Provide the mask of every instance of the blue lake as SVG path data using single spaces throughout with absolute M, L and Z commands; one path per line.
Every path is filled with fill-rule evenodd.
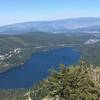
M 26 62 L 24 65 L 20 65 L 19 67 L 12 69 L 4 73 L 0 74 L 0 88 L 28 88 L 32 86 L 34 84 L 47 77 L 49 73 L 49 71 L 48 70 L 52 68 L 56 69 L 59 68 L 59 64 L 63 64 L 67 65 L 72 64 L 76 62 L 80 59 L 80 54 L 81 53 L 77 52 L 71 48 L 61 48 L 57 49 L 49 50 L 45 52 L 34 53 L 31 58 L 27 61 Z

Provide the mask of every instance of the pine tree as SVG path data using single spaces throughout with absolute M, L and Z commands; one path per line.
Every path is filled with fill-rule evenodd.
M 50 97 L 54 97 L 58 96 L 60 99 L 61 100 L 99 100 L 100 98 L 100 88 L 97 87 L 95 83 L 96 82 L 91 79 L 91 77 L 89 67 L 90 65 L 84 62 L 81 62 L 79 66 L 67 68 L 63 66 L 62 67 L 60 71 L 53 71 L 51 75 L 45 83 L 47 88 L 48 88 Z
M 92 67 L 94 66 L 86 62 L 81 60 L 79 64 L 80 65 L 74 65 L 66 67 L 63 65 L 62 64 L 59 70 L 53 70 L 48 78 L 43 81 L 39 84 L 35 86 L 31 89 L 30 90 L 30 94 L 29 94 L 32 100 L 100 100 L 100 81 L 98 77 L 99 75 L 100 77 L 100 72 L 98 75 L 96 68 Z M 43 99 L 44 98 L 46 99 Z

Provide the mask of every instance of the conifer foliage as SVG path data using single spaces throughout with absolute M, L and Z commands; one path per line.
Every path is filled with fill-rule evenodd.
M 92 65 L 87 63 L 83 61 L 82 62 L 81 60 L 79 65 L 75 65 L 68 67 L 63 66 L 65 65 L 61 65 L 59 72 L 58 70 L 56 71 L 52 71 L 50 76 L 44 81 L 42 83 L 38 88 L 38 94 L 39 92 L 38 96 L 42 98 L 39 100 L 100 100 L 100 81 L 99 79 L 98 81 L 98 76 L 100 80 L 100 72 L 99 74 L 98 74 L 95 67 L 94 69 Z M 34 100 L 36 99 L 31 99 Z M 40 89 L 40 93 L 39 91 Z M 44 90 L 41 90 L 42 89 Z M 40 96 L 41 95 L 43 96 Z M 49 99 L 46 99 L 47 98 Z

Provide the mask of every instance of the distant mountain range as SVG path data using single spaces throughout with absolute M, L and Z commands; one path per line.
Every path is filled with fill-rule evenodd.
M 60 20 L 48 21 L 38 21 L 28 22 L 18 23 L 10 25 L 1 26 L 0 29 L 0 34 L 18 34 L 32 32 L 37 32 L 35 31 L 42 32 L 57 33 L 75 32 L 91 33 L 100 33 L 100 18 L 98 17 L 81 17 L 83 18 L 78 18 L 64 19 Z

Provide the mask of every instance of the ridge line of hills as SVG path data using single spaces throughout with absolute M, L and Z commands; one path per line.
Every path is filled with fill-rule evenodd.
M 0 26 L 0 34 L 19 34 L 29 32 L 36 32 L 38 31 L 43 32 L 58 33 L 63 33 L 70 32 L 77 33 L 75 32 L 91 33 L 100 33 L 100 17 L 79 17 L 81 18 L 76 18 L 62 19 L 58 20 L 46 21 L 37 21 L 17 23 L 8 25 Z

